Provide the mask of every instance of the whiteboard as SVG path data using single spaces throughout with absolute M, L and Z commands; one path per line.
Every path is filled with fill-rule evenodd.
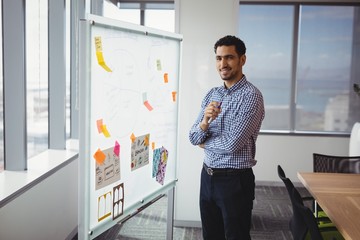
M 127 218 L 149 203 L 159 195 L 174 187 L 176 182 L 177 143 L 178 137 L 178 113 L 181 46 L 182 39 L 181 35 L 166 32 L 88 14 L 87 19 L 80 22 L 79 76 L 80 122 L 79 209 L 79 237 L 92 239 L 120 221 Z

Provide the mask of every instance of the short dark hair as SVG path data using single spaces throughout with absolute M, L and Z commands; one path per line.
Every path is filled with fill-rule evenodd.
M 218 46 L 235 46 L 236 50 L 236 51 L 238 54 L 240 56 L 246 53 L 246 47 L 243 41 L 237 37 L 235 36 L 228 35 L 226 36 L 221 38 L 215 43 L 214 48 L 215 54 Z

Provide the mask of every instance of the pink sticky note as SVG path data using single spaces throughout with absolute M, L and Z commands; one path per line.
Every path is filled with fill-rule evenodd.
M 101 119 L 97 120 L 97 128 L 99 133 L 102 133 L 102 129 L 103 121 L 104 120 Z
M 148 101 L 145 101 L 144 104 L 149 111 L 152 111 L 153 109 L 153 108 Z
M 120 144 L 116 141 L 115 140 L 114 152 L 116 156 L 119 156 L 120 150 Z

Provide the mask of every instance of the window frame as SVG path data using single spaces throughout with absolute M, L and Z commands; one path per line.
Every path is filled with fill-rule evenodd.
M 351 128 L 348 132 L 326 131 L 318 131 L 296 130 L 296 106 L 297 108 L 296 99 L 297 69 L 298 57 L 299 41 L 300 21 L 300 17 L 301 6 L 349 6 L 360 7 L 360 3 L 355 0 L 344 1 L 334 0 L 325 2 L 311 1 L 300 1 L 278 0 L 272 1 L 252 0 L 238 2 L 241 9 L 241 5 L 264 5 L 277 6 L 275 5 L 284 6 L 294 6 L 293 32 L 293 36 L 292 51 L 291 76 L 290 91 L 289 113 L 290 121 L 288 130 L 271 130 L 261 129 L 259 133 L 266 135 L 275 135 L 310 136 L 325 136 L 346 137 L 350 136 Z

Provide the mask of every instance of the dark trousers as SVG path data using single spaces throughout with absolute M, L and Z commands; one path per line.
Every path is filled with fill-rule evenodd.
M 223 175 L 215 175 L 211 176 L 203 169 L 201 173 L 200 200 L 200 208 L 203 236 L 204 240 L 250 240 L 251 216 L 252 215 L 253 201 L 255 198 L 255 178 L 252 170 L 235 174 Z

